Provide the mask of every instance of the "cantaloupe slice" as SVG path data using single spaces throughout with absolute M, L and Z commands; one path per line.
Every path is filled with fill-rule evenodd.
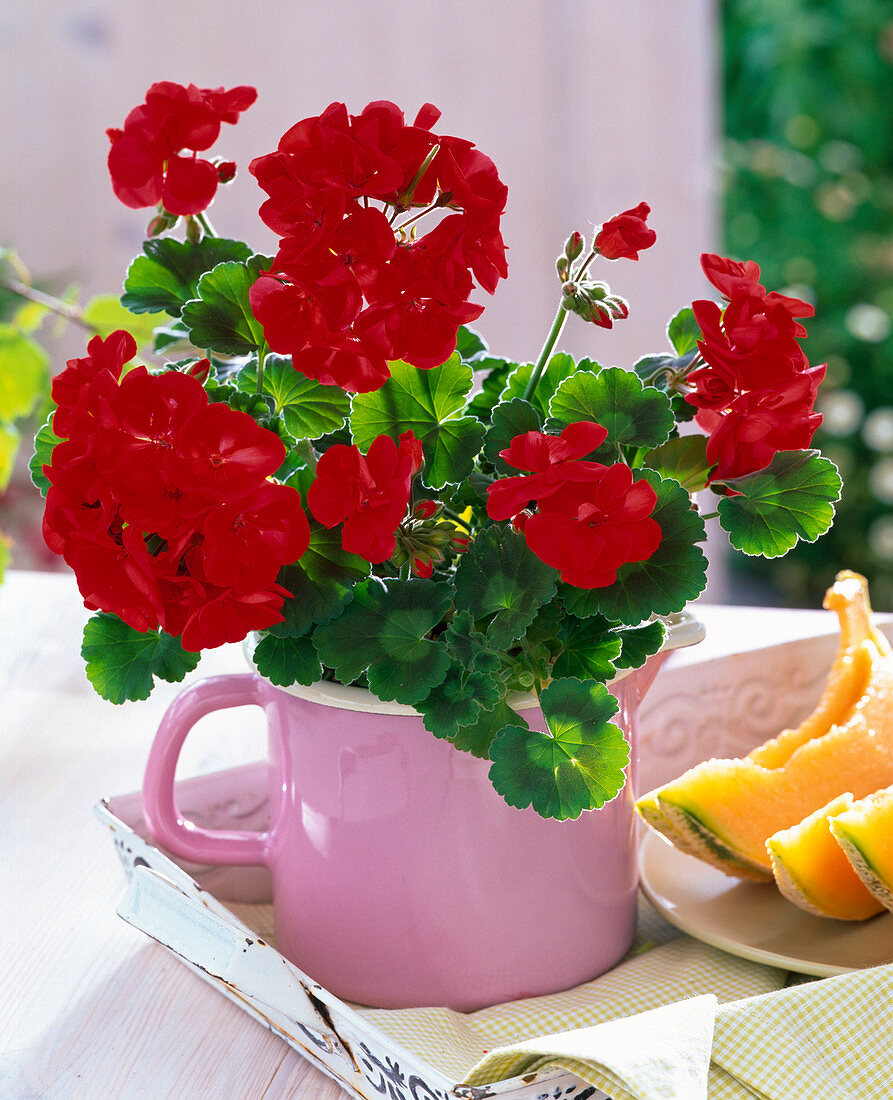
M 850 810 L 854 803 L 852 794 L 846 793 L 837 797 L 793 826 L 770 836 L 766 843 L 776 884 L 783 895 L 793 903 L 815 915 L 846 920 L 864 920 L 884 910 L 882 904 L 867 888 L 851 864 L 831 830 L 830 823 L 837 815 Z
M 768 768 L 780 767 L 799 746 L 814 737 L 824 735 L 834 725 L 846 721 L 868 684 L 874 655 L 889 650 L 886 638 L 875 628 L 872 618 L 866 579 L 851 571 L 841 571 L 823 601 L 824 608 L 837 612 L 840 629 L 838 648 L 823 694 L 811 714 L 796 728 L 785 730 L 749 753 L 748 758 Z M 874 643 L 866 647 L 865 642 Z
M 883 906 L 893 912 L 893 785 L 864 798 L 830 820 L 830 829 L 854 869 L 866 887 Z
M 845 790 L 860 798 L 893 781 L 893 655 L 884 636 L 872 627 L 866 581 L 856 573 L 844 571 L 826 595 L 826 605 L 837 611 L 841 624 L 842 643 L 826 690 L 814 713 L 796 730 L 786 731 L 743 759 L 705 761 L 664 787 L 641 798 L 644 818 L 683 850 L 697 855 L 730 875 L 771 881 L 771 863 L 764 843 L 770 835 L 795 824 Z

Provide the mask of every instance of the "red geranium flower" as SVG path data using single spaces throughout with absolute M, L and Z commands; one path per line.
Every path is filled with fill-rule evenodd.
M 273 584 L 283 563 L 297 561 L 309 546 L 310 528 L 296 492 L 287 486 L 266 482 L 239 501 L 225 503 L 210 510 L 201 525 L 203 572 L 211 583 L 223 587 L 230 586 L 243 591 Z
M 147 93 L 145 103 L 132 110 L 125 121 L 123 130 L 109 129 L 108 134 L 112 144 L 107 161 L 116 196 L 127 206 L 137 208 L 160 204 L 171 213 L 181 215 L 195 214 L 205 209 L 214 197 L 219 182 L 217 170 L 210 161 L 197 158 L 196 153 L 208 149 L 216 140 L 222 122 L 233 123 L 256 99 L 256 90 L 245 85 L 231 89 L 201 89 L 192 84 L 187 87 L 169 82 L 152 84 Z M 180 156 L 184 150 L 191 151 L 191 156 Z
M 602 256 L 608 259 L 627 258 L 638 261 L 638 252 L 652 246 L 656 240 L 656 233 L 646 225 L 646 220 L 650 213 L 650 206 L 642 201 L 635 207 L 615 216 L 604 223 L 595 239 L 594 244 Z
M 357 447 L 338 444 L 331 446 L 319 460 L 315 479 L 308 492 L 307 503 L 314 517 L 328 529 L 343 523 L 342 548 L 361 556 L 374 565 L 391 558 L 395 550 L 395 530 L 405 515 L 410 496 L 412 478 L 422 466 L 422 445 L 409 430 L 401 435 L 399 446 L 388 436 L 377 436 L 365 457 Z
M 615 583 L 617 570 L 624 564 L 646 560 L 652 556 L 660 544 L 662 533 L 659 525 L 651 516 L 656 503 L 656 493 L 646 481 L 634 481 L 631 469 L 622 462 L 603 469 L 588 481 L 570 481 L 540 501 L 538 511 L 526 521 L 523 531 L 529 547 L 540 559 L 560 571 L 562 581 L 587 590 Z
M 378 100 L 353 117 L 342 103 L 332 103 L 321 115 L 301 120 L 282 137 L 276 152 L 253 160 L 250 169 L 270 198 L 261 206 L 261 218 L 283 237 L 269 274 L 262 275 L 251 294 L 251 304 L 272 349 L 291 355 L 295 368 L 323 382 L 361 393 L 379 388 L 389 377 L 386 361 L 401 358 L 424 370 L 440 365 L 455 351 L 458 328 L 479 316 L 483 308 L 468 301 L 475 282 L 491 293 L 507 269 L 499 224 L 507 193 L 491 160 L 465 140 L 430 133 L 441 112 L 426 103 L 410 127 L 396 104 Z M 427 206 L 454 211 L 418 237 L 417 223 Z
M 119 331 L 105 341 L 91 340 L 88 357 L 71 362 L 53 390 L 63 402 L 52 421 L 57 432 L 70 426 L 77 436 L 59 443 L 44 471 L 51 484 L 44 517 L 44 540 L 72 566 L 87 607 L 114 613 L 139 632 L 160 627 L 172 634 L 183 634 L 183 646 L 195 649 L 216 646 L 282 620 L 282 602 L 288 591 L 274 583 L 281 567 L 301 557 L 309 542 L 309 527 L 296 490 L 267 480 L 285 458 L 282 441 L 247 415 L 222 404 L 212 404 L 195 374 L 171 371 L 155 376 L 140 366 L 121 378 L 122 359 L 132 353 L 134 341 Z M 78 386 L 99 396 L 96 416 L 84 416 Z
M 697 422 L 709 432 L 706 453 L 707 460 L 714 468 L 710 477 L 711 481 L 737 477 L 765 468 L 778 451 L 803 449 L 808 447 L 822 419 L 821 414 L 813 411 L 817 390 L 824 377 L 826 366 L 822 365 L 809 369 L 794 377 L 783 387 L 742 393 L 720 411 L 704 409 L 698 413 Z
M 206 588 L 204 598 L 194 604 L 181 632 L 181 643 L 185 649 L 195 652 L 242 640 L 252 631 L 264 630 L 284 620 L 282 612 L 283 600 L 291 594 L 282 585 L 274 584 L 265 589 L 242 591 L 234 589 L 217 590 Z
M 754 261 L 739 262 L 713 254 L 703 253 L 700 258 L 702 268 L 708 280 L 726 299 L 754 294 L 762 297 L 765 293 L 765 288 L 759 284 L 760 268 Z
M 813 411 L 817 388 L 825 368 L 811 368 L 798 340 L 807 334 L 798 319 L 813 315 L 813 307 L 801 300 L 766 290 L 759 282 L 760 268 L 751 261 L 741 263 L 711 254 L 702 255 L 702 266 L 710 282 L 729 300 L 725 310 L 712 301 L 695 301 L 692 308 L 702 334 L 697 346 L 706 366 L 694 370 L 687 379 L 694 388 L 685 399 L 699 410 L 695 419 L 708 433 L 707 458 L 714 466 L 709 481 L 739 476 L 764 468 L 778 450 L 807 447 L 822 417 Z
M 583 421 L 570 424 L 557 437 L 534 431 L 513 437 L 510 447 L 500 452 L 500 457 L 517 469 L 533 471 L 530 476 L 516 476 L 499 479 L 488 487 L 487 512 L 491 519 L 498 520 L 508 519 L 522 512 L 531 501 L 544 499 L 557 491 L 570 481 L 581 482 L 589 481 L 598 476 L 606 469 L 601 463 L 581 460 L 600 446 L 608 435 L 606 429 L 597 423 Z
M 130 334 L 118 329 L 105 339 L 97 335 L 88 342 L 87 356 L 68 360 L 65 369 L 53 379 L 51 393 L 57 408 L 52 422 L 55 433 L 65 439 L 81 438 L 92 432 L 96 417 L 101 414 L 111 394 L 115 392 L 125 364 L 135 356 L 137 349 L 135 340 Z

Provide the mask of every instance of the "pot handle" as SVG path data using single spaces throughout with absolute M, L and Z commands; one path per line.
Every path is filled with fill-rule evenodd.
M 198 720 L 213 711 L 247 705 L 262 705 L 259 678 L 249 673 L 210 677 L 193 685 L 178 696 L 165 713 L 150 751 L 143 783 L 143 815 L 151 837 L 179 857 L 201 863 L 232 865 L 267 864 L 269 832 L 254 832 L 243 830 L 210 830 L 202 828 L 184 818 L 177 809 L 174 789 L 176 765 L 187 735 Z

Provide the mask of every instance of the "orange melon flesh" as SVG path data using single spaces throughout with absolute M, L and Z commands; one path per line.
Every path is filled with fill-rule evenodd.
M 850 808 L 830 819 L 830 829 L 856 874 L 880 904 L 893 912 L 893 786 L 889 786 L 856 803 Z
M 864 920 L 883 910 L 883 906 L 867 888 L 848 860 L 830 828 L 830 820 L 853 807 L 853 795 L 845 793 L 809 815 L 796 825 L 773 834 L 766 842 L 776 884 L 785 898 L 814 915 L 845 920 Z
M 836 611 L 839 620 L 840 634 L 837 651 L 823 694 L 813 711 L 798 727 L 784 731 L 752 751 L 747 758 L 766 767 L 773 768 L 783 765 L 800 745 L 814 737 L 824 735 L 832 726 L 845 721 L 868 685 L 873 654 L 887 650 L 886 638 L 873 626 L 866 580 L 860 575 L 847 570 L 838 574 L 834 585 L 827 591 L 823 604 L 826 609 Z M 864 646 L 865 641 L 873 642 L 873 646 Z
M 681 848 L 734 876 L 772 880 L 771 862 L 764 843 L 771 834 L 791 827 L 847 789 L 860 799 L 885 784 L 893 784 L 893 655 L 885 638 L 871 624 L 866 582 L 857 574 L 846 571 L 840 574 L 825 600 L 840 616 L 843 642 L 834 667 L 841 672 L 835 700 L 832 679 L 814 714 L 798 730 L 785 732 L 743 759 L 705 761 L 666 786 L 640 799 L 642 816 Z M 833 723 L 834 715 L 846 714 L 844 722 Z M 859 698 L 852 700 L 854 687 L 859 687 Z

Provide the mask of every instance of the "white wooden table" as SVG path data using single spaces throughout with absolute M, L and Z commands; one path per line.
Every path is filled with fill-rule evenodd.
M 160 684 L 148 702 L 115 707 L 96 697 L 86 679 L 78 649 L 86 616 L 71 576 L 11 571 L 0 591 L 0 926 L 0 1096 L 18 1100 L 33 1098 L 166 1098 L 264 1098 L 296 1097 L 329 1100 L 345 1095 L 341 1089 L 114 913 L 124 880 L 116 857 L 91 812 L 100 797 L 138 790 L 147 753 L 161 714 L 182 685 Z M 706 607 L 698 608 L 709 629 L 704 649 L 673 654 L 676 665 L 764 643 L 768 632 L 776 641 L 835 629 L 826 613 Z M 233 744 L 224 727 L 214 728 L 212 716 L 188 741 L 185 772 L 212 770 L 259 757 L 263 751 L 261 730 L 252 744 Z M 239 647 L 229 646 L 206 656 L 188 680 L 220 672 L 245 670 Z

